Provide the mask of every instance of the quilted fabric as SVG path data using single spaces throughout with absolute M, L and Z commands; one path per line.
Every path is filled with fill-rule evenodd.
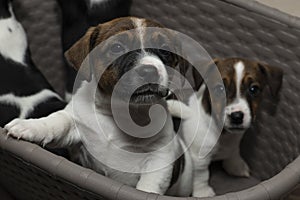
M 17 18 L 23 26 L 27 34 L 30 48 L 33 60 L 36 65 L 42 72 L 56 91 L 57 91 L 61 94 L 63 93 L 65 85 L 64 81 L 65 77 L 63 68 L 64 66 L 62 58 L 61 37 L 60 10 L 55 0 L 39 1 L 41 0 L 14 0 L 13 3 L 13 7 Z
M 242 146 L 244 151 L 245 158 L 248 160 L 254 176 L 264 179 L 271 177 L 277 173 L 296 157 L 299 153 L 300 140 L 299 131 L 300 125 L 299 121 L 300 97 L 300 81 L 298 77 L 300 76 L 300 30 L 289 26 L 234 5 L 218 0 L 188 0 L 182 1 L 166 0 L 162 1 L 158 0 L 133 0 L 132 14 L 138 16 L 151 18 L 165 25 L 166 27 L 174 29 L 186 34 L 198 41 L 207 51 L 213 58 L 220 57 L 243 57 L 263 61 L 272 65 L 281 67 L 284 71 L 284 79 L 280 99 L 276 113 L 270 113 L 270 111 L 274 111 L 276 103 L 272 102 L 270 96 L 266 94 L 260 115 L 257 120 L 257 125 L 247 133 Z

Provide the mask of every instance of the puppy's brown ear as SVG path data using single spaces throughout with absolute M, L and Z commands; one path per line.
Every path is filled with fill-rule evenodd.
M 93 46 L 91 46 L 97 38 L 98 36 L 99 31 L 96 27 L 93 27 L 89 28 L 85 35 L 73 45 L 70 49 L 65 52 L 65 57 L 71 66 L 78 70 L 81 66 L 83 62 L 87 57 L 91 50 L 92 50 Z M 84 68 L 80 70 L 80 71 L 84 78 L 88 80 L 89 82 L 91 79 L 91 70 L 89 66 L 84 66 Z
M 272 96 L 275 97 L 277 96 L 280 90 L 282 85 L 283 75 L 283 71 L 281 68 L 272 66 L 266 64 L 260 63 L 258 63 L 258 65 L 261 71 L 265 77 L 268 85 L 271 91 Z

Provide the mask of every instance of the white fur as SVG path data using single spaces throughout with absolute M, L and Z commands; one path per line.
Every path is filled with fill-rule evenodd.
M 70 102 L 72 98 L 72 93 L 68 92 L 65 92 L 65 97 L 64 98 L 66 102 Z
M 197 197 L 205 197 L 214 196 L 215 194 L 212 188 L 208 184 L 209 176 L 209 172 L 208 167 L 211 161 L 211 157 L 215 151 L 215 146 L 218 140 L 218 137 L 214 122 L 211 116 L 206 113 L 201 104 L 203 96 L 206 86 L 202 85 L 197 94 L 193 94 L 189 99 L 187 109 L 184 104 L 180 102 L 175 103 L 177 100 L 171 100 L 167 102 L 171 114 L 174 115 L 188 116 L 183 120 L 181 134 L 186 145 L 190 145 L 189 152 L 193 161 L 193 191 L 192 196 Z M 179 105 L 179 107 L 172 106 L 174 105 L 172 104 Z
M 143 24 L 145 20 L 143 19 L 135 18 L 130 19 L 132 20 L 136 30 L 139 38 L 141 42 L 141 50 L 144 51 L 144 44 L 145 30 L 145 26 L 144 28 Z
M 168 110 L 171 111 L 172 115 L 179 118 L 183 119 L 187 119 L 191 117 L 192 115 L 192 110 L 185 104 L 180 101 L 176 100 L 168 100 L 167 102 Z
M 64 110 L 56 112 L 44 118 L 26 120 L 18 119 L 14 120 L 4 127 L 8 130 L 8 134 L 18 138 L 22 138 L 29 141 L 42 143 L 44 146 L 51 142 L 55 142 L 54 145 L 58 147 L 65 147 L 82 141 L 83 133 L 94 131 L 99 132 L 98 127 L 90 127 L 94 126 L 91 122 L 90 117 L 95 117 L 92 115 L 86 115 L 86 113 L 78 114 L 74 115 L 71 101 Z M 134 186 L 138 189 L 149 192 L 164 194 L 167 190 L 172 173 L 173 165 L 170 165 L 160 170 L 155 171 L 139 175 L 140 174 L 132 174 L 124 173 L 108 167 L 102 164 L 94 158 L 93 163 L 88 163 L 91 165 L 95 164 L 92 168 L 103 172 L 108 176 L 129 185 Z M 134 145 L 127 140 L 123 139 L 125 134 L 117 127 L 111 115 L 103 114 L 101 110 L 95 113 L 103 130 L 109 130 L 109 132 L 104 132 L 105 136 L 99 138 L 97 145 L 101 149 L 101 153 L 111 159 L 112 152 L 109 151 L 109 147 L 113 144 L 119 147 L 126 147 Z M 150 170 L 164 162 L 171 159 L 175 152 L 172 148 L 167 150 L 154 152 L 144 159 L 144 162 L 139 163 L 136 167 L 142 171 L 147 168 Z M 84 82 L 81 87 L 72 99 L 76 99 L 76 95 L 84 95 L 92 93 L 88 87 L 88 83 Z M 169 141 L 169 137 L 173 136 L 172 126 L 168 125 L 163 131 L 169 131 L 164 139 L 162 138 L 156 142 L 164 143 Z M 83 98 L 79 97 L 82 101 L 83 111 L 84 109 L 94 105 L 86 105 Z M 106 101 L 105 98 L 98 95 L 98 103 Z M 119 163 L 119 165 L 126 165 L 126 163 Z M 171 123 L 170 115 L 168 123 Z M 114 161 L 118 163 L 118 159 Z M 75 130 L 75 123 L 77 128 Z M 81 130 L 80 132 L 76 130 Z
M 25 140 L 32 141 L 43 144 L 44 146 L 54 141 L 55 139 L 55 146 L 61 147 L 65 147 L 71 144 L 77 143 L 80 139 L 80 137 L 75 131 L 75 126 L 73 121 L 69 113 L 64 110 L 53 113 L 47 117 L 36 119 L 15 119 L 6 125 L 4 129 L 8 130 L 8 134 L 15 137 L 19 139 L 21 138 Z
M 89 146 L 83 146 L 79 149 L 75 149 L 80 153 L 78 156 L 82 164 L 95 170 L 113 179 L 114 179 L 143 191 L 164 194 L 167 190 L 172 177 L 173 165 L 169 161 L 174 160 L 180 144 L 176 138 L 169 142 L 175 135 L 170 114 L 167 114 L 167 120 L 163 129 L 154 137 L 149 138 L 142 140 L 148 142 L 146 145 L 137 143 L 117 127 L 111 112 L 110 106 L 110 101 L 106 95 L 102 95 L 98 89 L 95 96 L 92 81 L 83 83 L 64 110 L 53 113 L 47 117 L 27 120 L 19 119 L 14 120 L 5 126 L 9 135 L 45 145 L 50 144 L 57 147 L 69 147 L 81 142 L 84 144 L 91 142 Z M 140 160 L 130 157 L 126 157 L 126 161 L 122 161 L 124 157 L 115 154 L 115 151 L 109 151 L 115 146 L 122 148 L 141 148 L 146 151 L 156 149 L 162 145 L 165 147 L 158 150 L 153 151 Z M 159 71 L 162 84 L 167 84 L 168 77 L 164 65 L 158 57 L 144 53 L 139 59 L 140 64 L 150 64 L 156 67 Z M 112 168 L 100 162 L 103 160 L 95 158 L 95 154 L 91 154 L 88 150 L 92 150 L 97 147 L 98 156 L 103 157 L 116 166 L 120 167 L 129 165 L 135 163 L 135 171 L 147 171 L 147 173 L 126 173 Z M 187 185 L 192 178 L 190 166 L 191 161 L 186 157 L 186 162 L 188 162 L 185 166 L 185 177 L 181 183 L 178 183 L 181 187 Z M 187 196 L 190 188 L 182 188 L 175 194 L 181 196 L 180 192 L 184 192 Z M 98 137 L 94 140 L 86 141 L 87 136 L 100 136 L 102 137 Z M 96 116 L 98 125 L 96 128 L 91 119 Z M 137 23 L 137 27 L 142 27 L 142 20 Z M 91 103 L 86 97 L 95 97 Z M 80 111 L 78 108 L 76 103 L 80 103 Z M 142 32 L 140 32 L 141 40 L 143 42 Z M 163 168 L 159 168 L 160 165 L 167 166 Z
M 228 127 L 230 127 L 230 121 L 229 116 L 234 112 L 243 112 L 244 116 L 243 122 L 241 126 L 241 127 L 245 128 L 249 128 L 249 127 L 251 124 L 251 112 L 250 107 L 247 101 L 244 97 L 241 97 L 241 88 L 242 82 L 244 75 L 244 71 L 245 67 L 243 62 L 242 61 L 238 61 L 234 66 L 236 77 L 236 97 L 232 103 L 226 106 L 225 111 L 226 116 L 225 123 L 225 128 Z
M 172 115 L 178 116 L 178 112 L 182 116 L 186 116 L 182 123 L 182 131 L 181 135 L 183 135 L 184 141 L 187 145 L 191 143 L 189 151 L 193 161 L 193 171 L 194 176 L 193 181 L 193 191 L 192 196 L 197 197 L 209 197 L 215 195 L 214 190 L 208 185 L 209 177 L 209 167 L 211 160 L 223 160 L 223 167 L 229 174 L 239 176 L 249 177 L 249 168 L 245 162 L 240 156 L 239 145 L 243 134 L 240 133 L 236 134 L 221 135 L 220 140 L 218 129 L 211 116 L 207 114 L 202 106 L 202 102 L 203 94 L 200 94 L 200 96 L 192 95 L 189 100 L 188 104 L 189 108 L 180 110 L 174 106 L 170 106 L 174 100 L 168 101 L 168 107 Z M 200 90 L 204 91 L 205 86 L 201 86 Z M 174 103 L 181 106 L 184 103 Z
M 11 4 L 9 8 L 12 17 L 4 19 L 0 19 L 0 42 L 1 40 L 0 47 L 0 54 L 6 58 L 22 64 L 26 67 L 25 60 L 25 55 L 27 47 L 27 41 L 25 32 L 23 28 L 20 23 L 16 20 L 13 12 L 12 11 Z
M 139 63 L 138 61 L 137 67 L 145 65 L 151 65 L 156 68 L 160 77 L 159 79 L 159 83 L 164 86 L 168 86 L 168 74 L 164 64 L 157 56 L 146 53 L 144 53 L 140 58 Z
M 241 87 L 243 78 L 245 74 L 244 69 L 245 71 L 245 66 L 243 62 L 239 61 L 233 66 L 235 71 L 236 77 L 236 97 L 232 103 L 226 106 L 225 111 L 226 118 L 225 119 L 225 127 L 226 131 L 231 132 L 227 135 L 222 135 L 220 139 L 220 147 L 218 151 L 214 156 L 214 160 L 223 160 L 223 167 L 226 171 L 228 173 L 232 175 L 246 177 L 250 177 L 250 172 L 249 168 L 247 164 L 240 155 L 240 142 L 244 134 L 245 130 L 249 128 L 252 120 L 250 106 L 245 97 L 241 97 Z M 230 121 L 229 116 L 234 112 L 241 112 L 244 114 L 243 123 L 239 126 L 244 129 L 240 131 L 233 132 L 227 128 L 230 127 Z
M 237 89 L 236 97 L 239 98 L 240 98 L 240 88 L 242 83 L 242 79 L 244 75 L 244 71 L 245 67 L 242 61 L 239 62 L 234 65 L 234 66 L 236 77 L 236 91 Z
M 20 113 L 19 118 L 25 118 L 34 110 L 35 106 L 39 104 L 52 97 L 60 98 L 57 94 L 50 90 L 46 89 L 43 90 L 35 94 L 28 96 L 20 97 L 13 94 L 12 93 L 8 94 L 0 95 L 0 102 L 6 104 L 13 105 L 19 108 L 20 109 Z
M 230 120 L 228 116 L 230 116 L 231 113 L 235 112 L 240 111 L 244 113 L 243 124 L 242 122 L 241 127 L 245 128 L 249 128 L 249 127 L 251 124 L 252 117 L 251 116 L 251 111 L 248 103 L 245 98 L 236 98 L 233 103 L 229 104 L 225 109 L 226 116 L 225 121 L 225 128 L 228 127 L 230 127 Z
M 191 194 L 191 190 L 193 182 L 191 180 L 193 176 L 193 164 L 192 159 L 189 153 L 187 152 L 185 152 L 185 159 L 184 163 L 185 163 L 183 172 L 182 173 L 177 182 L 168 190 L 167 195 L 173 196 L 177 196 L 179 195 L 185 197 L 192 195 Z M 179 140 L 180 144 L 183 149 L 187 149 L 187 147 L 184 142 L 180 137 Z
M 211 116 L 206 113 L 202 107 L 202 103 L 203 93 L 205 89 L 204 84 L 200 89 L 199 97 L 192 95 L 189 100 L 189 106 L 192 111 L 192 116 L 183 122 L 182 127 L 183 134 L 185 143 L 189 143 L 192 141 L 190 148 L 190 153 L 192 157 L 194 165 L 193 164 L 194 169 L 193 196 L 196 197 L 205 197 L 214 196 L 214 192 L 212 188 L 208 185 L 209 176 L 209 172 L 208 167 L 211 160 L 211 156 L 215 150 L 215 145 L 217 145 L 218 137 L 214 122 Z
M 146 52 L 145 49 L 144 45 L 145 41 L 144 42 L 145 32 L 146 30 L 144 24 L 145 19 L 133 18 L 131 18 L 132 21 L 134 25 L 141 45 L 140 48 L 142 51 L 142 53 L 139 59 L 140 59 L 136 67 L 138 67 L 142 65 L 150 65 L 154 66 L 157 70 L 160 76 L 159 83 L 164 86 L 168 86 L 168 74 L 165 66 L 161 60 L 156 56 Z
M 208 184 L 209 176 L 209 172 L 208 168 L 211 160 L 223 160 L 223 167 L 229 174 L 237 176 L 250 177 L 249 168 L 247 164 L 240 155 L 240 150 L 239 146 L 244 132 L 231 133 L 223 135 L 223 133 L 219 139 L 218 130 L 211 116 L 206 113 L 202 105 L 203 94 L 205 90 L 206 86 L 202 85 L 196 95 L 192 95 L 189 99 L 188 106 L 190 108 L 184 108 L 186 105 L 180 102 L 174 103 L 174 99 L 168 102 L 168 107 L 171 114 L 175 116 L 184 116 L 182 124 L 182 134 L 186 145 L 192 141 L 192 143 L 189 150 L 193 160 L 194 166 L 193 196 L 198 197 L 203 197 L 214 196 L 214 191 Z M 225 123 L 225 127 L 230 125 L 228 117 L 232 112 L 241 111 L 244 113 L 244 117 L 243 126 L 246 130 L 251 125 L 251 116 L 248 102 L 243 98 L 241 96 L 240 90 L 244 73 L 245 66 L 244 66 L 243 62 L 239 62 L 234 65 L 234 67 L 236 74 L 237 89 L 236 98 L 231 104 L 226 106 L 225 110 L 226 116 Z M 198 133 L 194 138 L 195 131 Z

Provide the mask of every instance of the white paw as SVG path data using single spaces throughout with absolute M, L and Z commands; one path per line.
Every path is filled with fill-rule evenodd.
M 195 197 L 211 197 L 215 196 L 215 193 L 213 189 L 208 185 L 206 186 L 205 186 L 200 189 L 198 189 L 194 191 L 193 192 L 192 196 Z
M 233 160 L 234 159 L 228 160 L 224 160 L 223 163 L 223 167 L 227 173 L 234 176 L 245 177 L 250 177 L 250 170 L 246 162 L 241 158 Z
M 33 142 L 41 143 L 45 145 L 50 142 L 53 138 L 46 138 L 46 134 L 43 133 L 48 130 L 47 125 L 38 119 L 16 119 L 5 125 L 4 129 L 8 130 L 7 131 L 7 135 L 10 136 L 14 137 L 18 139 L 22 139 Z
M 151 181 L 150 179 L 148 183 L 146 182 L 141 183 L 140 181 L 137 183 L 136 188 L 137 189 L 145 192 L 159 194 L 163 195 L 165 192 L 167 190 L 160 187 L 159 188 L 159 184 L 154 184 L 154 182 L 149 182 Z

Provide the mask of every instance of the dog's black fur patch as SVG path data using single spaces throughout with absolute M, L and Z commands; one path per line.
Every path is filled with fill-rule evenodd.
M 11 17 L 11 13 L 9 11 L 9 2 L 10 4 L 11 0 L 0 0 L 0 14 L 1 18 L 7 18 Z
M 32 61 L 29 49 L 27 47 L 24 60 L 24 64 L 17 62 L 10 58 L 7 58 L 0 54 L 0 96 L 10 94 L 14 95 L 18 97 L 24 97 L 33 95 L 45 89 L 53 90 L 53 89 L 46 79 L 36 67 Z M 34 111 L 27 116 L 29 118 L 36 118 L 46 116 L 53 112 L 65 108 L 66 103 L 58 98 L 51 98 L 43 102 L 39 105 L 35 105 Z M 16 105 L 12 105 L 6 102 L 2 102 L 0 105 L 0 126 L 2 127 L 10 121 L 15 118 L 19 117 L 20 113 L 20 108 Z M 10 12 L 9 7 L 10 1 L 6 0 L 0 0 L 0 20 L 4 20 L 12 16 Z M 0 27 L 1 29 L 8 27 Z
M 122 17 L 129 16 L 129 11 L 131 3 L 131 0 L 111 0 L 96 4 L 91 7 L 90 6 L 89 0 L 57 0 L 61 8 L 62 12 L 62 29 L 63 53 L 67 50 L 78 40 L 82 37 L 89 27 L 98 25 L 98 24 L 106 22 L 116 18 Z M 76 71 L 71 67 L 65 59 L 66 72 L 67 78 L 67 83 L 66 88 L 68 92 L 72 92 L 75 79 L 76 75 Z

